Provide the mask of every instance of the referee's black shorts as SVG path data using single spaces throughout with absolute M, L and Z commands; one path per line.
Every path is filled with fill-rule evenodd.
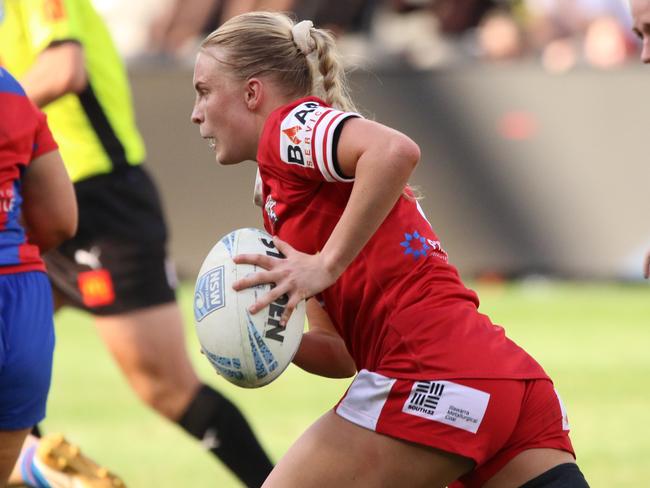
M 63 295 L 67 303 L 97 315 L 114 315 L 174 301 L 175 276 L 166 254 L 167 231 L 160 199 L 154 183 L 142 166 L 122 167 L 109 174 L 96 176 L 74 184 L 79 208 L 79 224 L 76 236 L 44 256 L 50 279 L 56 291 Z

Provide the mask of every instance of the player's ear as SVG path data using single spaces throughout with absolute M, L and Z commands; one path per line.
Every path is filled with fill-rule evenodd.
M 257 78 L 252 78 L 246 81 L 244 94 L 245 98 L 245 102 L 250 110 L 254 110 L 261 104 L 263 92 L 263 83 Z

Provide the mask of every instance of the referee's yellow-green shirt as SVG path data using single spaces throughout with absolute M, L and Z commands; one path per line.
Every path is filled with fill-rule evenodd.
M 129 86 L 125 68 L 103 21 L 94 9 L 89 0 L 0 0 L 0 63 L 19 79 L 29 70 L 40 53 L 50 46 L 69 41 L 78 42 L 83 48 L 88 81 L 88 87 L 80 94 L 68 94 L 47 105 L 44 109 L 48 116 L 48 122 L 58 144 L 71 179 L 76 182 L 95 175 L 109 173 L 121 165 L 138 165 L 145 159 L 145 148 L 135 123 Z

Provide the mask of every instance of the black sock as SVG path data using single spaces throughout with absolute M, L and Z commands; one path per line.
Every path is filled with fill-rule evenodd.
M 252 488 L 261 486 L 274 466 L 259 443 L 247 422 L 239 410 L 229 400 L 213 389 L 203 384 L 177 423 L 188 432 L 198 439 L 232 471 L 246 486 Z

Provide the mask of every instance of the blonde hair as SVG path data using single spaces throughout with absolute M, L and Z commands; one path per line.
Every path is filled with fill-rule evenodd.
M 207 36 L 200 46 L 201 52 L 214 47 L 224 48 L 225 58 L 218 60 L 230 68 L 233 76 L 243 80 L 264 74 L 272 77 L 288 96 L 299 97 L 313 95 L 320 97 L 331 106 L 344 111 L 357 111 L 348 93 L 346 77 L 336 52 L 334 38 L 328 31 L 311 27 L 311 22 L 306 21 L 296 24 L 287 14 L 275 12 L 250 12 L 233 17 Z

